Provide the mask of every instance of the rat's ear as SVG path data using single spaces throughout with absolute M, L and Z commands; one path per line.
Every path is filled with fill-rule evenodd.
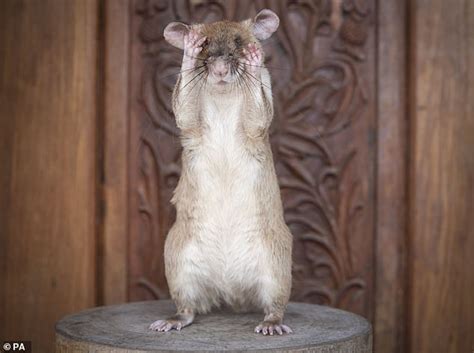
M 168 24 L 164 30 L 164 37 L 167 42 L 176 47 L 183 50 L 184 44 L 184 35 L 188 33 L 190 29 L 189 25 L 179 22 L 173 22 Z
M 254 19 L 253 24 L 253 32 L 256 38 L 260 40 L 264 40 L 270 37 L 277 29 L 279 25 L 279 19 L 277 15 L 272 11 L 268 9 L 263 9 L 258 13 Z

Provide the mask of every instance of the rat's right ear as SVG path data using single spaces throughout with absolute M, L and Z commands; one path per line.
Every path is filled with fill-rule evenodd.
M 176 47 L 183 50 L 184 44 L 184 36 L 189 32 L 190 28 L 189 26 L 183 23 L 179 22 L 172 22 L 165 27 L 164 33 L 164 37 L 167 42 Z

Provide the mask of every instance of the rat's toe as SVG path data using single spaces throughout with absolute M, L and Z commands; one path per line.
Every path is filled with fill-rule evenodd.
M 154 322 L 149 326 L 150 331 L 151 330 L 155 330 L 156 331 L 162 326 L 165 321 L 163 320 L 158 320 Z
M 254 331 L 256 333 L 260 333 L 264 335 L 268 335 L 272 336 L 277 335 L 289 334 L 293 332 L 292 329 L 288 326 L 280 323 L 269 321 L 264 321 L 257 326 Z

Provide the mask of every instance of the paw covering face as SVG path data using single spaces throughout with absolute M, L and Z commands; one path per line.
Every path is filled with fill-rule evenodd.
M 164 29 L 164 39 L 172 45 L 184 51 L 182 68 L 189 72 L 194 68 L 197 74 L 202 72 L 197 79 L 213 84 L 219 84 L 223 85 L 242 81 L 242 76 L 254 76 L 254 80 L 258 80 L 258 71 L 262 66 L 264 55 L 260 41 L 267 39 L 276 31 L 279 25 L 279 17 L 269 9 L 263 9 L 254 18 L 239 22 L 231 21 L 219 21 L 214 23 L 189 25 L 178 22 L 172 22 Z

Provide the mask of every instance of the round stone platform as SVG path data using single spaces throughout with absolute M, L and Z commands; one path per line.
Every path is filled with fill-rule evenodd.
M 167 317 L 175 313 L 175 308 L 171 301 L 147 301 L 114 306 L 94 308 L 68 316 L 59 321 L 56 326 L 56 353 L 107 352 L 111 353 L 152 352 L 297 352 L 331 353 L 335 352 L 354 353 L 372 353 L 372 338 L 371 327 L 367 320 L 357 315 L 333 308 L 303 303 L 289 303 L 284 322 L 293 329 L 293 333 L 288 335 L 264 336 L 253 332 L 255 327 L 263 318 L 263 313 L 241 314 L 226 312 L 217 312 L 206 315 L 197 315 L 193 324 L 179 331 L 173 331 L 165 333 L 148 330 L 149 324 L 158 319 Z

